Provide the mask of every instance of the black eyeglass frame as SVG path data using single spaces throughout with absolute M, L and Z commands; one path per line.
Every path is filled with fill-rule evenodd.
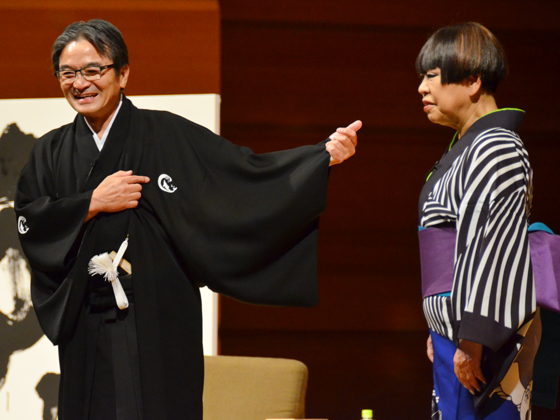
M 79 72 L 84 80 L 89 81 L 93 81 L 101 79 L 103 70 L 114 68 L 114 63 L 109 65 L 101 66 L 89 65 L 83 68 L 75 70 L 71 69 L 67 69 L 55 71 L 55 77 L 62 83 L 67 83 L 74 82 L 77 78 L 77 73 Z M 92 68 L 99 68 L 99 78 L 92 78 L 85 75 L 83 71 L 87 69 L 91 69 Z M 75 76 L 71 79 L 61 80 L 60 75 L 63 72 L 73 72 Z

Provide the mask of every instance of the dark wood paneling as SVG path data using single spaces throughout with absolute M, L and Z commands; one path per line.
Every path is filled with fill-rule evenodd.
M 61 97 L 60 86 L 52 74 L 50 51 L 54 41 L 67 25 L 75 21 L 97 18 L 105 19 L 116 25 L 123 34 L 128 47 L 131 66 L 131 76 L 126 92 L 133 95 L 205 93 L 220 93 L 220 15 L 217 0 L 158 1 L 154 0 L 113 2 L 105 0 L 88 6 L 76 1 L 60 0 L 38 0 L 16 1 L 8 0 L 0 3 L 0 14 L 2 21 L 0 28 L 4 58 L 0 61 L 0 98 Z
M 440 0 L 375 2 L 369 0 L 327 1 L 302 1 L 222 0 L 222 133 L 229 139 L 262 152 L 319 142 L 337 127 L 359 118 L 364 121 L 356 157 L 331 171 L 327 210 L 321 218 L 319 262 L 321 304 L 311 309 L 255 307 L 222 298 L 220 339 L 222 353 L 296 358 L 304 361 L 310 368 L 308 417 L 359 418 L 359 409 L 373 407 L 375 419 L 428 419 L 431 381 L 430 366 L 425 356 L 426 325 L 420 307 L 419 264 L 416 235 L 417 199 L 425 174 L 442 153 L 453 133 L 448 129 L 430 124 L 422 112 L 414 63 L 418 51 L 434 28 L 462 21 L 479 21 L 492 29 L 504 45 L 510 61 L 510 75 L 497 92 L 499 106 L 524 108 L 528 114 L 520 132 L 527 146 L 535 172 L 534 220 L 544 221 L 560 233 L 557 191 L 560 175 L 556 169 L 560 145 L 557 113 L 560 108 L 560 81 L 551 62 L 560 46 L 560 3 L 547 1 L 445 1 Z M 554 418 L 540 410 L 539 419 Z
M 366 0 L 324 1 L 312 0 L 308 1 L 294 0 L 286 0 L 279 2 L 256 0 L 221 0 L 222 14 L 225 21 L 241 20 L 262 21 L 294 22 L 360 25 L 373 25 L 395 27 L 414 27 L 421 26 L 434 28 L 457 22 L 478 21 L 494 29 L 503 28 L 513 28 L 537 30 L 548 29 L 556 31 L 558 27 L 558 18 L 560 14 L 560 6 L 557 2 L 549 0 L 536 0 L 529 3 L 523 0 L 456 0 L 452 4 L 445 0 L 426 0 L 422 1 L 406 0 L 394 0 L 387 2 Z
M 363 118 L 366 125 L 378 128 L 395 127 L 421 128 L 429 124 L 421 110 L 420 97 L 417 93 L 418 80 L 414 68 L 414 61 L 429 32 L 429 28 L 380 28 L 373 26 L 352 27 L 341 25 L 291 24 L 239 22 L 224 22 L 223 59 L 224 72 L 223 77 L 223 123 L 278 123 L 284 125 L 327 124 L 341 124 L 358 117 Z M 507 50 L 510 61 L 511 74 L 500 88 L 497 98 L 500 106 L 514 106 L 526 109 L 528 116 L 525 128 L 535 130 L 557 130 L 555 113 L 560 106 L 560 84 L 556 79 L 554 66 L 550 65 L 547 57 L 560 46 L 560 34 L 547 31 L 521 31 L 510 29 L 500 31 L 499 35 Z M 229 105 L 234 99 L 236 106 Z
M 331 420 L 360 419 L 361 409 L 372 408 L 375 420 L 415 419 L 426 419 L 430 418 L 431 369 L 429 361 L 425 356 L 425 335 L 420 333 L 384 332 L 376 334 L 360 332 L 342 332 L 332 333 L 311 332 L 295 334 L 265 331 L 260 331 L 258 335 L 244 332 L 221 332 L 222 342 L 228 342 L 229 354 L 272 357 L 286 357 L 300 360 L 306 364 L 309 370 L 309 384 L 306 399 L 306 418 L 327 418 Z

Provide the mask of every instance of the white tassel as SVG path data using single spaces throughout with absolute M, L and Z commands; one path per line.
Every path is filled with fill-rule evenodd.
M 119 248 L 119 249 L 115 258 L 113 261 L 113 267 L 116 273 L 117 269 L 126 250 L 128 245 L 128 235 L 127 237 L 123 242 Z
M 113 265 L 113 261 L 107 252 L 93 257 L 92 258 L 89 263 L 88 271 L 90 275 L 100 275 L 105 277 L 107 281 L 112 281 L 117 275 L 114 271 Z
M 128 308 L 129 304 L 126 294 L 118 278 L 115 281 L 111 282 L 113 289 L 117 305 L 121 310 Z
M 111 282 L 118 308 L 122 310 L 127 308 L 129 304 L 126 294 L 118 278 L 118 271 L 117 269 L 128 245 L 128 236 L 120 247 L 114 260 L 113 261 L 107 252 L 93 257 L 89 262 L 88 271 L 91 275 L 99 275 L 104 276 L 107 281 Z

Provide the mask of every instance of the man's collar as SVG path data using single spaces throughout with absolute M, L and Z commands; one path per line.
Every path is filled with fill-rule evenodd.
M 90 125 L 86 118 L 84 116 L 84 120 L 91 131 L 97 147 L 101 151 L 107 138 L 111 128 L 117 116 L 122 105 L 123 100 L 123 96 L 121 93 L 119 104 L 108 125 L 101 139 L 99 137 Z

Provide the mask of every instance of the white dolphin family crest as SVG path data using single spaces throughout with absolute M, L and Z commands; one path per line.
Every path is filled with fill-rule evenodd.
M 17 226 L 18 226 L 18 230 L 20 234 L 26 234 L 29 230 L 29 228 L 26 223 L 26 218 L 23 216 L 19 216 Z
M 158 179 L 158 185 L 161 190 L 168 193 L 174 193 L 177 189 L 177 187 L 173 184 L 172 179 L 169 175 L 165 174 L 161 174 Z

